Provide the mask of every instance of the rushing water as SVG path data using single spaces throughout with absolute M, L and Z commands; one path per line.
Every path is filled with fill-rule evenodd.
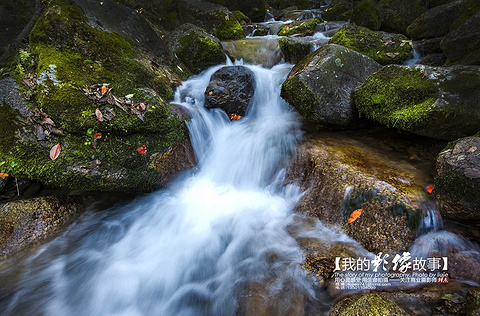
M 295 241 L 286 230 L 292 210 L 300 195 L 296 187 L 283 186 L 282 169 L 286 160 L 293 152 L 301 137 L 297 116 L 279 96 L 280 85 L 291 67 L 283 64 L 270 69 L 248 66 L 256 75 L 256 88 L 253 103 L 247 115 L 239 121 L 231 122 L 221 110 L 206 111 L 203 105 L 204 92 L 211 75 L 219 66 L 187 81 L 177 90 L 175 102 L 183 104 L 191 112 L 192 118 L 188 124 L 191 138 L 199 164 L 197 172 L 185 176 L 170 188 L 134 202 L 123 208 L 104 214 L 91 214 L 84 217 L 62 236 L 45 246 L 22 266 L 20 279 L 6 307 L 5 314 L 86 315 L 234 315 L 247 285 L 273 278 L 280 289 L 286 284 L 294 284 L 308 292 L 305 276 L 300 267 L 303 257 Z

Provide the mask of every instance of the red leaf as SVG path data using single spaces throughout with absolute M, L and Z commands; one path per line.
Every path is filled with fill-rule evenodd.
M 146 105 L 144 103 L 140 103 L 140 106 L 142 110 L 145 110 L 146 109 Z
M 425 188 L 428 193 L 431 194 L 435 188 L 434 185 L 427 185 Z
M 238 115 L 234 113 L 232 115 L 231 113 L 230 119 L 231 121 L 236 120 L 238 120 L 242 118 L 242 116 L 240 115 Z
M 363 209 L 361 208 L 359 209 L 358 209 L 352 212 L 349 219 L 348 218 L 348 223 L 351 223 L 355 221 L 361 214 Z
M 57 159 L 61 151 L 61 147 L 59 143 L 56 144 L 56 145 L 51 148 L 50 153 L 50 158 L 53 160 Z
M 96 139 L 101 139 L 102 137 L 102 133 L 100 132 L 96 133 L 92 136 Z
M 147 149 L 145 144 L 143 145 L 136 148 L 138 149 L 136 149 L 139 154 L 144 155 L 147 153 Z
M 95 114 L 97 118 L 100 122 L 103 122 L 103 115 L 101 111 L 97 108 L 95 112 Z

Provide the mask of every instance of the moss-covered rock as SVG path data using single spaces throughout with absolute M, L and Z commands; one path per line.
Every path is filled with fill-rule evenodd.
M 226 62 L 226 56 L 218 39 L 207 33 L 202 29 L 192 24 L 184 24 L 176 29 L 168 35 L 167 39 L 171 52 L 185 64 L 192 73 L 198 73 L 212 66 Z
M 266 0 L 209 0 L 209 2 L 217 3 L 226 7 L 230 10 L 234 11 L 238 11 L 245 15 L 251 20 L 255 22 L 261 22 L 264 20 L 266 8 Z M 236 19 L 240 22 L 242 20 Z
M 409 41 L 404 35 L 398 34 L 393 34 L 379 31 L 375 32 L 363 27 L 353 24 L 349 24 L 344 26 L 334 34 L 329 43 L 341 45 L 354 50 L 371 58 L 383 65 L 392 64 L 403 64 L 409 57 L 412 48 Z
M 351 16 L 351 21 L 357 25 L 365 27 L 374 31 L 379 30 L 381 25 L 382 20 L 381 13 L 380 9 L 377 3 L 372 0 L 364 0 L 353 8 Z
M 412 22 L 407 29 L 408 36 L 415 40 L 433 38 L 445 36 L 449 31 L 454 20 L 459 16 L 461 7 L 461 1 L 458 1 L 436 7 L 426 11 Z
M 2 131 L 11 136 L 0 139 L 0 162 L 4 162 L 1 171 L 8 172 L 16 177 L 27 177 L 50 185 L 89 190 L 112 190 L 151 191 L 157 187 L 158 173 L 150 167 L 151 155 L 163 152 L 177 142 L 186 139 L 186 130 L 182 121 L 171 113 L 168 101 L 173 95 L 174 86 L 178 79 L 169 66 L 145 62 L 143 58 L 151 57 L 146 46 L 140 57 L 135 52 L 133 42 L 117 33 L 92 27 L 83 12 L 74 2 L 65 0 L 53 0 L 46 3 L 46 8 L 30 34 L 30 48 L 25 61 L 17 66 L 17 81 L 25 80 L 34 86 L 21 88 L 31 93 L 30 108 L 41 108 L 44 113 L 60 132 L 44 137 L 38 123 L 32 122 L 31 113 L 19 111 L 14 102 L 8 100 L 2 105 Z M 143 103 L 145 112 L 139 117 L 131 107 L 124 111 L 113 105 L 91 101 L 81 89 L 93 83 L 106 83 L 118 99 L 128 95 L 133 102 Z M 55 160 L 49 159 L 49 150 L 58 142 L 61 147 L 60 156 Z M 99 121 L 94 114 L 97 109 L 111 113 L 108 120 Z M 148 149 L 148 155 L 139 154 L 136 149 L 144 144 Z M 96 146 L 92 145 L 94 133 L 102 133 L 101 139 L 96 140 Z
M 180 19 L 186 23 L 191 23 L 203 28 L 217 37 L 222 40 L 239 39 L 245 37 L 243 30 L 240 24 L 229 10 L 222 6 L 204 1 L 200 0 L 181 0 L 178 8 Z
M 407 66 L 390 65 L 384 67 L 367 79 L 358 90 L 352 94 L 354 102 L 360 113 L 389 127 L 394 127 L 421 135 L 440 139 L 451 140 L 474 134 L 480 129 L 480 108 L 477 103 L 480 98 L 480 76 L 479 67 L 473 66 L 456 66 L 444 68 L 440 67 L 416 66 L 411 67 Z
M 379 5 L 381 9 L 382 15 L 382 21 L 381 30 L 394 33 L 406 34 L 407 27 L 419 16 L 427 10 L 421 5 L 423 1 L 419 0 L 380 0 Z
M 370 293 L 369 294 L 357 295 L 343 299 L 334 306 L 329 315 L 330 316 L 363 316 L 361 315 L 378 316 L 392 315 L 403 316 L 407 316 L 408 314 L 394 302 L 381 293 Z
M 467 293 L 465 305 L 465 311 L 467 316 L 472 316 L 480 314 L 480 289 L 476 288 L 472 289 Z
M 380 65 L 370 58 L 339 45 L 329 44 L 306 56 L 291 72 L 282 86 L 281 96 L 301 114 L 308 122 L 316 124 L 337 127 L 345 127 L 352 123 L 356 112 L 350 102 L 350 92 L 357 87 L 371 74 L 380 68 Z
M 475 14 L 479 12 L 480 12 L 480 2 L 479 2 L 475 0 L 463 0 L 460 14 L 453 23 L 451 27 L 451 31 L 455 30 L 457 28 L 461 25 L 463 24 Z
M 304 21 L 300 21 L 294 22 L 290 24 L 285 25 L 280 28 L 277 34 L 283 36 L 288 36 L 298 34 L 312 33 L 316 31 L 317 25 L 318 25 L 324 21 L 319 18 L 313 18 L 315 19 L 311 19 Z
M 472 222 L 480 219 L 480 197 L 478 193 L 480 190 L 480 137 L 467 137 L 451 143 L 440 153 L 437 159 L 437 174 L 435 180 L 437 194 L 442 206 L 442 210 L 446 217 L 458 221 Z
M 51 238 L 54 234 L 77 218 L 86 209 L 88 198 L 77 196 L 60 197 L 50 196 L 48 197 L 41 197 L 28 200 L 22 200 L 10 202 L 0 205 L 0 258 L 3 259 L 46 239 Z
M 441 42 L 441 47 L 451 64 L 480 65 L 480 11 L 469 18 L 468 20 L 453 31 L 447 34 Z
M 313 47 L 312 43 L 300 41 L 293 38 L 280 38 L 278 42 L 281 50 L 285 58 L 285 61 L 295 64 L 305 57 L 311 52 Z
M 352 15 L 352 11 L 355 6 L 361 2 L 361 0 L 333 0 L 329 6 L 327 7 L 322 15 L 322 18 L 328 21 L 347 21 L 351 19 Z

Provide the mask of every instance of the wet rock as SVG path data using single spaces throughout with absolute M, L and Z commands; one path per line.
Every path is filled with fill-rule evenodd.
M 390 65 L 382 68 L 367 79 L 358 90 L 352 94 L 352 99 L 361 114 L 389 127 L 394 127 L 420 135 L 447 140 L 451 140 L 474 134 L 480 130 L 480 110 L 478 106 L 478 100 L 480 96 L 480 68 L 476 66 L 456 66 L 448 67 L 408 66 Z
M 329 316 L 337 316 L 370 315 L 374 316 L 393 315 L 400 315 L 404 316 L 409 315 L 393 301 L 382 294 L 376 293 L 371 293 L 367 294 L 350 296 L 336 303 L 332 310 L 330 311 Z
M 454 20 L 460 15 L 461 1 L 457 1 L 451 3 L 436 7 L 426 11 L 412 22 L 407 29 L 408 36 L 415 40 L 433 38 L 445 36 L 449 32 Z
M 468 137 L 449 144 L 439 155 L 437 159 L 437 173 L 435 181 L 436 185 L 437 195 L 441 203 L 443 212 L 447 218 L 459 221 L 470 222 L 480 219 L 480 187 L 480 137 Z
M 478 289 L 473 289 L 468 292 L 466 297 L 465 310 L 467 316 L 471 316 L 478 315 L 480 314 L 480 289 L 476 288 Z
M 34 244 L 52 237 L 54 234 L 77 218 L 86 208 L 88 204 L 88 199 L 84 197 L 74 196 L 56 197 L 50 196 L 48 197 L 42 197 L 26 200 L 22 200 L 10 202 L 0 205 L 0 258 L 5 258 L 25 249 Z
M 380 6 L 382 14 L 382 21 L 381 30 L 394 33 L 407 34 L 407 27 L 419 16 L 425 12 L 425 9 L 422 5 L 422 0 L 380 0 L 378 4 Z
M 244 66 L 228 66 L 220 69 L 212 75 L 210 82 L 205 91 L 205 106 L 210 109 L 213 108 L 219 108 L 225 111 L 229 117 L 233 114 L 244 116 L 246 112 L 254 94 L 255 84 L 255 78 L 253 72 Z
M 403 64 L 409 57 L 412 48 L 408 39 L 408 38 L 400 34 L 394 34 L 383 32 L 375 32 L 363 27 L 350 24 L 344 26 L 334 34 L 329 43 L 341 45 L 354 50 L 360 53 L 368 56 L 383 65 L 390 64 Z
M 311 52 L 313 47 L 311 43 L 298 40 L 294 38 L 279 38 L 279 45 L 285 58 L 285 61 L 295 64 L 297 63 Z
M 439 38 L 427 39 L 423 40 L 414 42 L 413 45 L 415 49 L 418 53 L 420 56 L 424 56 L 432 54 L 443 54 L 443 52 L 440 46 L 440 43 L 443 38 L 444 37 L 437 37 Z
M 381 13 L 380 9 L 377 3 L 372 0 L 364 0 L 353 8 L 351 16 L 351 22 L 374 31 L 378 31 L 380 28 L 382 20 Z
M 299 34 L 308 35 L 312 35 L 316 31 L 318 26 L 323 22 L 320 18 L 314 18 L 304 21 L 296 21 L 292 23 L 282 26 L 279 30 L 277 34 L 281 36 L 287 36 Z
M 302 200 L 298 203 L 296 211 L 318 219 L 330 225 L 342 226 L 343 230 L 350 236 L 362 244 L 366 249 L 375 253 L 382 252 L 390 252 L 395 253 L 408 249 L 418 228 L 421 216 L 418 191 L 413 183 L 415 176 L 409 172 L 391 168 L 394 163 L 372 148 L 363 148 L 356 143 L 349 140 L 335 138 L 331 139 L 320 137 L 314 139 L 310 138 L 307 143 L 300 146 L 297 150 L 297 154 L 288 167 L 286 179 L 288 183 L 296 183 L 305 192 Z M 359 209 L 363 209 L 360 217 L 351 223 L 346 222 L 351 213 Z
M 218 39 L 207 33 L 202 29 L 192 24 L 187 23 L 177 28 L 168 35 L 167 40 L 170 51 L 180 59 L 188 68 L 192 72 L 196 74 L 212 66 L 225 62 L 226 58 L 221 45 Z
M 442 54 L 431 54 L 423 57 L 418 61 L 418 65 L 419 64 L 430 66 L 443 66 L 447 60 L 445 56 Z
M 441 47 L 444 53 L 452 64 L 480 65 L 480 11 L 469 18 L 468 20 L 453 31 L 447 34 L 441 42 Z
M 368 57 L 338 45 L 331 44 L 323 47 L 307 56 L 295 66 L 282 86 L 281 96 L 291 105 L 309 122 L 317 124 L 338 127 L 345 127 L 352 123 L 355 115 L 355 110 L 350 103 L 350 92 L 357 87 L 371 74 L 380 68 L 380 65 Z

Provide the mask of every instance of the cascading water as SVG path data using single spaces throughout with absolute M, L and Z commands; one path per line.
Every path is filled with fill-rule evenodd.
M 175 101 L 190 110 L 192 118 L 188 124 L 192 142 L 199 162 L 198 171 L 180 179 L 169 189 L 136 201 L 125 207 L 106 213 L 85 216 L 62 236 L 44 246 L 20 267 L 20 279 L 4 307 L 5 314 L 92 315 L 234 315 L 239 305 L 239 300 L 249 284 L 274 279 L 278 292 L 287 285 L 298 288 L 306 294 L 310 291 L 305 275 L 299 267 L 304 259 L 295 241 L 286 230 L 292 210 L 300 195 L 294 186 L 283 186 L 282 167 L 301 138 L 298 117 L 279 96 L 281 83 L 291 66 L 283 64 L 269 69 L 253 66 L 247 66 L 256 74 L 256 89 L 250 111 L 239 121 L 231 122 L 221 110 L 206 111 L 203 105 L 203 95 L 210 77 L 220 66 L 215 67 L 202 74 L 187 81 L 177 91 Z

